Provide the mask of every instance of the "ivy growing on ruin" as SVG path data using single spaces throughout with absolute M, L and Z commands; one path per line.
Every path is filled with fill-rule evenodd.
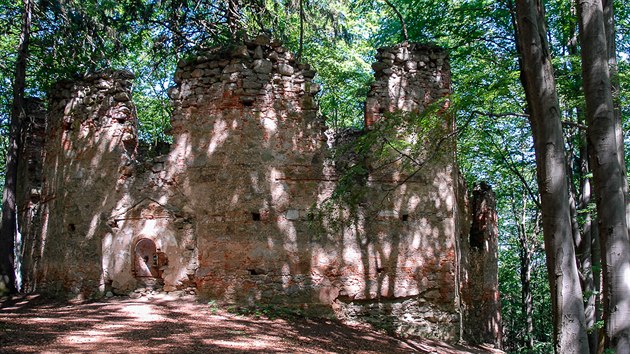
M 344 129 L 333 134 L 332 160 L 336 169 L 338 181 L 332 194 L 323 202 L 313 208 L 311 212 L 319 222 L 327 219 L 327 225 L 337 231 L 356 223 L 361 216 L 370 219 L 376 219 L 385 202 L 399 187 L 423 172 L 425 166 L 435 163 L 449 154 L 455 144 L 456 132 L 448 128 L 448 117 L 453 111 L 444 110 L 444 103 L 449 100 L 445 99 L 431 104 L 421 113 L 398 111 L 384 114 L 384 118 L 365 130 Z M 375 192 L 371 182 L 383 172 L 394 169 L 401 174 L 394 180 L 389 181 Z M 375 193 L 381 194 L 378 202 L 369 197 Z

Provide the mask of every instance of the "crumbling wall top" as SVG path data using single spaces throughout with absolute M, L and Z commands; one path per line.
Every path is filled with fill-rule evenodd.
M 421 112 L 429 105 L 450 94 L 451 88 L 450 70 L 447 51 L 439 47 L 430 45 L 414 43 L 404 43 L 393 46 L 380 48 L 376 56 L 376 62 L 372 64 L 375 74 L 375 81 L 372 85 L 366 102 L 365 123 L 367 128 L 383 117 L 386 112 L 402 111 L 407 112 Z
M 135 130 L 136 114 L 131 95 L 132 81 L 135 77 L 130 71 L 108 69 L 87 75 L 75 80 L 67 80 L 61 81 L 55 85 L 49 94 L 49 107 L 51 123 L 55 129 L 57 119 L 62 119 L 62 125 L 64 129 L 73 129 L 79 127 L 74 125 L 80 125 L 89 121 L 92 127 L 108 126 L 113 123 L 123 124 L 127 122 Z
M 173 102 L 175 110 L 211 105 L 218 109 L 243 108 L 250 108 L 255 111 L 261 111 L 274 104 L 274 100 L 282 100 L 288 108 L 298 111 L 317 111 L 312 97 L 319 91 L 319 87 L 311 81 L 315 75 L 309 64 L 299 63 L 293 55 L 277 41 L 273 41 L 261 34 L 252 41 L 246 41 L 232 46 L 211 49 L 191 58 L 179 62 L 174 81 L 178 84 L 169 90 L 169 95 Z M 299 101 L 292 104 L 293 99 Z M 175 121 L 179 117 L 173 117 Z

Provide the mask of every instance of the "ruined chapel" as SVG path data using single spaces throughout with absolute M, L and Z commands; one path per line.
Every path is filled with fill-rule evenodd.
M 133 73 L 109 70 L 56 84 L 45 105 L 34 100 L 29 106 L 29 121 L 25 131 L 18 189 L 19 225 L 22 239 L 21 269 L 23 290 L 96 298 L 108 292 L 124 295 L 139 287 L 158 286 L 166 292 L 192 288 L 199 297 L 228 304 L 284 306 L 342 319 L 366 321 L 398 331 L 439 339 L 499 343 L 500 318 L 497 276 L 497 234 L 492 192 L 482 183 L 470 197 L 456 165 L 453 116 L 445 110 L 451 85 L 447 52 L 437 47 L 407 43 L 379 49 L 374 65 L 375 79 L 366 98 L 365 131 L 331 135 L 318 112 L 316 74 L 308 64 L 298 62 L 280 43 L 261 36 L 234 46 L 207 51 L 179 63 L 169 94 L 173 110 L 171 120 L 173 143 L 165 154 L 150 157 L 139 148 L 136 113 L 131 94 Z M 385 165 L 357 155 L 352 145 L 394 113 L 421 113 L 436 103 L 440 136 L 407 137 L 440 143 L 411 173 L 404 161 L 421 159 L 405 154 Z M 339 206 L 321 211 L 347 181 L 347 166 L 364 162 L 363 173 L 353 181 L 364 191 L 357 194 L 354 206 Z

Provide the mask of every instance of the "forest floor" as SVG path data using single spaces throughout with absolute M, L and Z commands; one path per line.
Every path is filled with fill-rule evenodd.
M 175 297 L 164 294 L 155 294 L 134 299 L 127 297 L 117 297 L 97 302 L 62 302 L 35 295 L 0 299 L 0 353 L 62 353 L 95 352 L 118 353 L 124 352 L 161 353 L 175 352 L 180 353 L 208 352 L 231 353 L 443 353 L 502 353 L 488 348 L 453 345 L 415 337 L 401 338 L 393 337 L 364 325 L 349 325 L 330 320 L 293 317 L 284 319 L 261 316 L 256 314 L 240 315 L 231 313 L 212 304 L 202 304 L 195 302 L 193 296 Z

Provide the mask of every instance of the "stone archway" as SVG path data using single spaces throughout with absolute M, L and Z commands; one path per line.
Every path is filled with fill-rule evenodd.
M 134 259 L 133 262 L 133 273 L 136 278 L 159 278 L 159 268 L 157 262 L 157 246 L 153 240 L 146 238 L 140 238 L 135 244 L 133 254 Z

